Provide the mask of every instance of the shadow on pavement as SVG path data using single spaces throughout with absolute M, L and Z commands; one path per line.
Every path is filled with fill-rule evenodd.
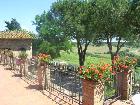
M 12 68 L 4 68 L 4 70 L 12 70 Z
M 22 77 L 22 75 L 20 74 L 16 74 L 12 75 L 12 77 Z
M 37 84 L 33 85 L 30 84 L 30 85 L 24 88 L 29 89 L 34 89 L 39 90 L 43 90 L 43 87 L 41 87 L 38 85 Z

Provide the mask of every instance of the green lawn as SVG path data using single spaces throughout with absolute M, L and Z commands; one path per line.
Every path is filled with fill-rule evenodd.
M 86 57 L 85 64 L 92 63 L 97 63 L 95 64 L 102 62 L 111 63 L 110 56 L 110 54 L 92 54 L 88 55 L 87 53 Z M 72 52 L 68 53 L 63 51 L 61 53 L 61 57 L 60 57 L 54 60 L 63 61 L 65 61 L 71 64 L 79 65 L 77 64 L 79 64 L 78 58 L 78 54 L 76 52 Z
M 85 63 L 85 65 L 89 63 L 94 63 L 96 64 L 102 62 L 111 63 L 110 54 L 108 54 L 108 48 L 105 44 L 105 46 L 101 46 L 97 47 L 93 46 L 90 45 L 87 50 L 86 58 Z M 60 55 L 62 56 L 54 60 L 62 61 L 66 61 L 68 63 L 72 64 L 79 65 L 77 50 L 76 46 L 75 48 L 74 46 L 72 49 L 72 52 L 68 53 L 64 51 L 61 51 Z M 138 51 L 140 51 L 140 49 L 132 48 L 130 48 L 122 47 L 121 51 L 128 49 L 129 49 L 130 52 L 137 54 L 139 54 Z M 116 47 L 113 47 L 113 51 L 115 51 Z

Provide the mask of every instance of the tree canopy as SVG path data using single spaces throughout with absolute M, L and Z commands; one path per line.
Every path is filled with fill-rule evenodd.
M 76 0 L 59 0 L 59 1 L 54 3 L 52 6 L 52 10 L 58 17 L 62 18 L 60 25 L 63 30 L 63 31 L 67 37 L 71 37 L 69 38 L 74 39 L 77 41 L 77 46 L 79 58 L 79 63 L 80 65 L 84 65 L 86 52 L 89 44 L 96 38 L 96 36 L 94 32 L 93 24 L 94 24 L 92 20 L 94 11 L 92 4 L 86 1 Z
M 134 46 L 139 47 L 140 46 L 139 42 L 140 44 L 140 13 L 139 15 L 140 11 L 140 0 L 132 0 L 129 4 L 129 8 L 127 13 L 125 17 L 126 21 L 127 21 L 127 25 L 129 25 L 130 26 L 132 30 L 134 35 L 135 35 L 135 40 L 132 39 L 132 41 L 131 39 L 129 43 L 127 43 L 131 46 Z
M 96 0 L 95 5 L 96 5 L 95 10 L 95 21 L 93 22 L 96 22 L 94 27 L 95 27 L 96 32 L 102 40 L 106 40 L 106 41 L 108 45 L 109 51 L 111 55 L 111 59 L 113 60 L 114 56 L 119 52 L 122 46 L 132 38 L 134 38 L 131 27 L 128 25 L 128 21 L 126 19 L 126 15 L 129 9 L 129 1 L 127 0 Z M 117 48 L 115 52 L 112 51 L 112 43 L 114 38 L 116 38 L 117 44 Z
M 46 13 L 45 11 L 39 16 L 38 14 L 35 18 L 34 26 L 35 25 L 36 25 L 36 29 L 39 34 L 39 36 L 42 41 L 40 45 L 39 50 L 40 52 L 44 52 L 48 53 L 53 57 L 51 58 L 59 57 L 60 55 L 60 50 L 64 50 L 67 51 L 71 49 L 71 42 L 68 37 L 65 36 L 59 24 L 58 23 L 60 22 L 60 18 L 57 18 L 54 13 L 50 10 L 50 11 Z
M 20 23 L 18 23 L 16 19 L 12 18 L 12 20 L 10 21 L 5 21 L 6 25 L 5 28 L 6 26 L 8 30 L 20 30 L 21 28 Z

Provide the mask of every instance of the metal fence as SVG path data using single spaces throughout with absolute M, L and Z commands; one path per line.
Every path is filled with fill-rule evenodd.
M 76 66 L 68 65 L 63 65 L 59 63 L 51 62 L 51 64 L 50 62 L 46 71 L 45 82 L 46 80 L 45 86 L 46 90 L 55 91 L 62 96 L 65 101 L 67 98 L 67 102 L 71 104 L 76 104 L 77 102 L 77 105 L 83 104 L 82 103 L 82 90 L 81 79 L 80 79 L 78 74 L 77 72 L 77 68 Z
M 136 67 L 135 69 L 136 69 L 134 73 L 133 79 L 133 83 L 132 94 L 140 93 L 140 67 Z
M 117 86 L 115 84 L 115 78 L 114 80 L 115 76 L 111 76 L 110 79 L 111 77 L 111 81 L 106 81 L 105 84 L 105 95 L 104 93 L 105 97 L 104 95 L 105 99 L 105 100 L 116 97 L 118 97 Z
M 78 70 L 77 66 L 68 64 L 63 64 L 59 62 L 48 62 L 46 68 L 44 78 L 44 89 L 46 89 L 46 91 L 50 91 L 49 92 L 54 94 L 66 102 L 71 105 L 82 105 L 82 85 L 81 80 L 79 77 Z M 27 59 L 24 65 L 23 64 L 23 68 L 25 71 L 24 76 L 27 78 L 31 80 L 33 80 L 37 79 L 37 71 L 38 63 L 36 60 L 32 59 Z M 105 99 L 113 98 L 116 97 L 116 89 L 117 89 L 114 85 L 114 76 L 111 77 L 113 81 L 112 81 L 107 84 L 105 82 Z M 0 57 L 3 64 L 8 64 L 14 71 L 18 73 L 20 68 L 20 65 L 17 64 L 17 58 L 10 58 L 1 55 L 1 57 Z

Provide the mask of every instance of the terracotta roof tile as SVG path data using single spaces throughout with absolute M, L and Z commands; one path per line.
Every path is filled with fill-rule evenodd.
M 0 34 L 0 39 L 33 39 L 33 38 L 29 33 L 22 31 L 1 31 Z

